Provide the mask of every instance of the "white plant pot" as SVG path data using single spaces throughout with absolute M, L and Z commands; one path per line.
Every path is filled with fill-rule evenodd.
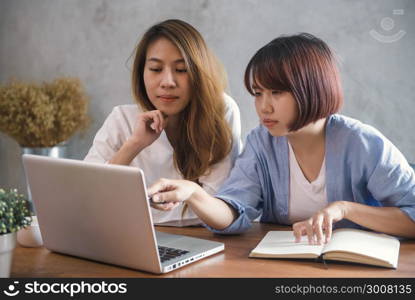
M 11 266 L 12 262 L 13 251 L 16 245 L 16 233 L 9 233 L 7 234 L 1 234 L 0 237 L 0 278 L 6 278 L 10 277 Z
M 31 225 L 25 228 L 18 231 L 17 234 L 17 240 L 20 245 L 26 247 L 39 247 L 43 245 L 43 242 L 38 222 L 36 216 L 32 216 L 32 220 Z

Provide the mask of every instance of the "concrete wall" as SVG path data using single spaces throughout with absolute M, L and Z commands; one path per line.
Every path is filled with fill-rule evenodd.
M 376 127 L 395 143 L 409 161 L 415 161 L 414 119 L 415 115 L 415 0 L 374 0 L 370 1 L 332 0 L 285 0 L 123 0 L 117 1 L 95 0 L 0 0 L 0 84 L 11 78 L 33 81 L 51 80 L 59 76 L 76 76 L 82 80 L 91 99 L 90 107 L 93 123 L 84 137 L 75 136 L 69 143 L 69 157 L 81 159 L 87 153 L 96 132 L 114 105 L 133 102 L 130 91 L 130 63 L 128 59 L 141 35 L 150 25 L 168 18 L 180 18 L 194 25 L 202 34 L 209 45 L 225 65 L 229 78 L 229 92 L 241 107 L 243 136 L 258 123 L 251 96 L 244 90 L 242 78 L 246 64 L 256 50 L 278 35 L 302 32 L 310 32 L 320 37 L 335 49 L 342 62 L 341 70 L 345 92 L 345 105 L 342 113 L 359 119 Z M 0 133 L 0 187 L 24 187 L 19 145 L 6 136 Z M 372 29 L 387 37 L 392 37 L 400 32 L 405 34 L 395 42 L 385 43 L 385 37 L 376 39 L 370 34 Z

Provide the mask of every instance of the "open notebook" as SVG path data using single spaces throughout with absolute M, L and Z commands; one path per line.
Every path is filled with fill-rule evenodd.
M 250 253 L 249 257 L 268 258 L 321 258 L 325 260 L 333 260 L 364 264 L 380 266 L 390 268 L 397 268 L 400 243 L 398 239 L 384 234 L 380 234 L 356 229 L 338 229 L 333 231 L 332 238 L 327 244 L 319 245 L 309 245 L 307 237 L 303 237 L 301 242 L 296 243 L 294 238 L 293 231 L 269 231 L 256 247 Z

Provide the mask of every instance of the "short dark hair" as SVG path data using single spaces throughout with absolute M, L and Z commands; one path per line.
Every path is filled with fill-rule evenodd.
M 308 33 L 302 33 L 297 35 L 278 37 L 259 49 L 249 62 L 246 69 L 244 79 L 245 85 L 250 94 L 254 95 L 253 85 L 258 85 L 268 89 L 291 92 L 298 105 L 298 117 L 290 129 L 292 132 L 320 119 L 324 118 L 339 111 L 343 103 L 343 95 L 339 73 L 334 55 L 326 43 L 320 39 Z

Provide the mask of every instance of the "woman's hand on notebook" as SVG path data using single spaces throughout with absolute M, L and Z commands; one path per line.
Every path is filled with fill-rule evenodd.
M 323 209 L 314 214 L 313 216 L 306 220 L 299 222 L 293 224 L 293 230 L 296 242 L 301 242 L 301 237 L 307 235 L 308 240 L 309 244 L 315 245 L 316 244 L 321 245 L 322 243 L 326 243 L 330 240 L 332 232 L 332 227 L 333 223 L 339 221 L 345 217 L 346 213 L 346 209 L 343 201 L 337 201 L 330 204 Z

